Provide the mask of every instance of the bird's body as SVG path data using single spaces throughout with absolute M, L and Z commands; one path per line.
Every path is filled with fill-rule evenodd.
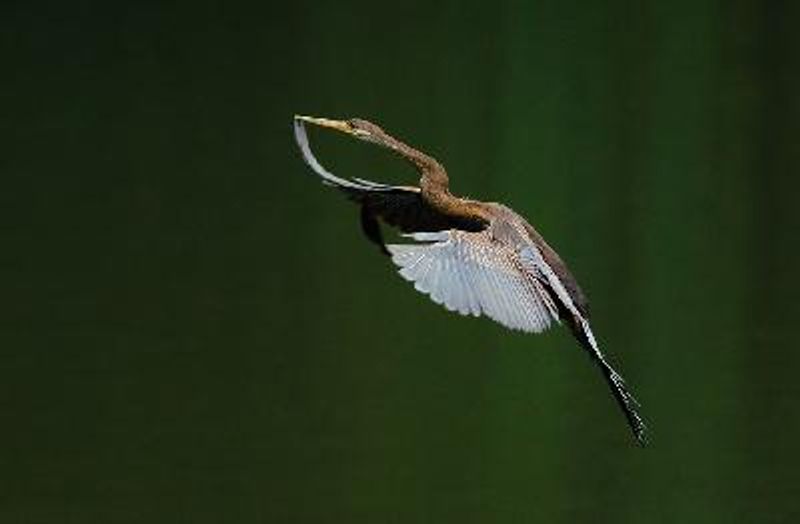
M 456 197 L 450 193 L 448 176 L 439 162 L 389 135 L 372 123 L 358 119 L 343 121 L 295 116 L 295 135 L 305 160 L 326 183 L 344 192 L 361 207 L 361 222 L 365 235 L 398 265 L 400 274 L 433 300 L 450 310 L 465 315 L 485 315 L 509 328 L 529 332 L 542 332 L 554 323 L 566 323 L 580 343 L 599 366 L 638 441 L 644 443 L 644 425 L 636 410 L 636 402 L 628 392 L 622 379 L 610 366 L 599 349 L 588 322 L 589 313 L 586 297 L 564 262 L 524 218 L 504 205 Z M 413 164 L 421 175 L 419 187 L 382 184 L 357 178 L 343 179 L 326 171 L 311 153 L 303 122 L 338 130 L 392 150 Z M 399 229 L 416 243 L 385 245 L 378 219 Z

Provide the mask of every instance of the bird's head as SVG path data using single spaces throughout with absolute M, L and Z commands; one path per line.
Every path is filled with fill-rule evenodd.
M 306 116 L 295 115 L 295 120 L 310 123 L 318 126 L 336 130 L 345 133 L 361 140 L 380 144 L 387 145 L 387 135 L 380 127 L 366 120 L 355 118 L 344 120 L 335 120 L 331 119 Z

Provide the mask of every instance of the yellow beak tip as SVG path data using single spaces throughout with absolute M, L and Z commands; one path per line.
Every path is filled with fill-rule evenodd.
M 325 127 L 347 133 L 351 133 L 349 126 L 345 121 L 299 115 L 294 115 L 294 119 L 316 125 L 321 127 Z

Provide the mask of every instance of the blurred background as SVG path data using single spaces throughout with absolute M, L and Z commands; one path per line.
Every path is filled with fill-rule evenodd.
M 4 3 L 0 10 L 0 226 L 3 232 L 0 253 L 0 522 L 397 522 L 796 522 L 800 436 L 797 325 L 800 64 L 799 3 L 695 0 L 657 3 L 584 2 L 329 2 Z M 511 333 L 488 321 L 454 316 L 414 291 L 360 234 L 356 208 L 317 181 L 299 157 L 290 128 L 293 113 L 332 117 L 362 116 L 437 157 L 449 169 L 454 193 L 504 202 L 529 218 L 569 264 L 591 299 L 595 334 L 642 404 L 651 431 L 648 449 L 637 448 L 601 377 L 564 328 L 535 337 Z M 393 183 L 414 183 L 418 175 L 385 151 L 313 129 L 311 141 L 322 163 L 337 173 Z

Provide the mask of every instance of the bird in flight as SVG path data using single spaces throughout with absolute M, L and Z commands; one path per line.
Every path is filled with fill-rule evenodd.
M 601 371 L 638 442 L 645 445 L 645 426 L 636 409 L 638 404 L 628 390 L 622 378 L 610 365 L 599 348 L 589 324 L 588 304 L 585 295 L 561 258 L 523 217 L 504 205 L 456 197 L 450 193 L 448 174 L 438 161 L 388 134 L 377 125 L 362 119 L 335 120 L 295 115 L 294 122 L 295 138 L 305 161 L 322 179 L 323 183 L 336 188 L 360 206 L 361 225 L 366 237 L 397 265 L 401 276 L 414 284 L 415 288 L 449 310 L 465 315 L 484 315 L 509 328 L 532 333 L 542 332 L 555 323 L 565 323 Z M 411 163 L 420 174 L 419 186 L 390 185 L 357 178 L 343 179 L 329 172 L 317 161 L 310 148 L 305 128 L 306 123 L 342 132 L 355 138 L 387 148 Z M 378 219 L 397 228 L 414 243 L 385 245 Z

